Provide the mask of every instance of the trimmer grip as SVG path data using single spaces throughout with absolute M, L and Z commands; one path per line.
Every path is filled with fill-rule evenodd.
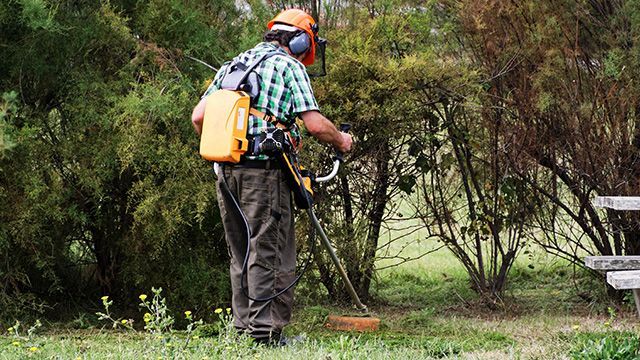
M 349 123 L 343 123 L 339 125 L 339 127 L 340 131 L 346 133 L 351 129 L 351 124 Z M 337 150 L 336 149 L 336 154 L 335 159 L 340 161 L 341 163 L 344 159 L 344 153 Z

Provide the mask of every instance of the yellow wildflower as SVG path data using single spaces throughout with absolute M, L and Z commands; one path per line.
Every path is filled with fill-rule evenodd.
M 12 342 L 12 345 L 16 346 L 20 346 L 21 345 L 20 342 L 16 341 Z
M 10 327 L 6 330 L 9 332 L 13 332 L 14 328 L 12 327 Z
M 148 322 L 152 320 L 152 315 L 148 312 L 144 314 L 144 321 L 147 322 Z
M 122 319 L 121 322 L 123 324 L 127 324 L 127 320 L 126 319 Z
M 34 352 L 38 351 L 38 348 L 34 346 L 35 347 L 31 347 L 28 349 L 32 352 Z
M 192 312 L 188 310 L 184 312 L 184 313 L 187 318 L 191 317 Z
M 146 294 L 142 294 L 140 295 L 139 296 L 140 300 L 144 302 L 147 298 L 147 295 Z
M 223 313 L 221 312 L 224 311 L 220 308 L 218 308 L 213 311 L 217 314 Z
M 102 296 L 101 299 L 103 301 L 107 301 L 109 298 L 109 296 Z
M 230 315 L 231 313 L 231 308 L 226 308 L 226 313 Z

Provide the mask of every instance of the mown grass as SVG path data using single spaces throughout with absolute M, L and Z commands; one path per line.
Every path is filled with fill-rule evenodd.
M 608 347 L 619 350 L 639 333 L 632 307 L 609 311 L 595 311 L 589 303 L 576 294 L 572 278 L 581 275 L 563 266 L 537 266 L 533 269 L 517 265 L 503 309 L 493 310 L 482 308 L 463 276 L 445 276 L 426 267 L 412 271 L 397 269 L 381 277 L 376 284 L 374 295 L 382 302 L 371 306 L 372 313 L 383 321 L 378 332 L 361 334 L 329 331 L 323 327 L 328 314 L 349 314 L 351 310 L 327 305 L 304 306 L 296 309 L 294 320 L 285 332 L 290 335 L 301 335 L 307 340 L 285 348 L 266 348 L 203 330 L 185 346 L 186 334 L 178 332 L 164 339 L 139 331 L 115 331 L 104 329 L 89 315 L 83 316 L 82 326 L 88 330 L 66 329 L 59 325 L 46 324 L 40 333 L 15 345 L 16 337 L 0 336 L 0 359 L 103 359 L 107 358 L 130 359 L 184 358 L 191 359 L 425 359 L 452 358 L 491 359 L 529 359 L 596 358 L 579 356 Z M 77 321 L 65 325 L 76 326 Z
M 127 359 L 183 359 L 417 359 L 459 358 L 490 359 L 535 358 L 546 359 L 579 358 L 578 354 L 593 351 L 603 344 L 619 345 L 637 338 L 638 329 L 636 319 L 629 316 L 595 316 L 556 314 L 533 314 L 525 316 L 508 317 L 499 314 L 475 316 L 440 314 L 431 308 L 400 313 L 394 309 L 381 308 L 375 311 L 383 322 L 380 332 L 360 334 L 328 331 L 322 326 L 327 313 L 343 313 L 346 309 L 317 306 L 298 310 L 295 315 L 296 320 L 287 330 L 288 334 L 303 335 L 306 341 L 283 348 L 267 348 L 228 336 L 192 337 L 186 346 L 186 333 L 175 333 L 163 339 L 155 335 L 132 331 L 117 331 L 102 329 L 80 330 L 63 330 L 51 328 L 29 339 L 20 339 L 16 346 L 14 336 L 0 336 L 0 359 L 104 359 L 108 358 Z
M 303 292 L 309 287 L 301 286 L 298 291 L 299 303 L 295 310 L 292 324 L 285 329 L 287 335 L 301 335 L 306 341 L 284 348 L 265 348 L 227 334 L 218 334 L 206 326 L 190 335 L 180 332 L 159 336 L 139 331 L 116 331 L 104 329 L 93 314 L 79 314 L 76 320 L 63 324 L 46 324 L 41 331 L 32 337 L 19 339 L 8 335 L 0 336 L 0 359 L 106 359 L 159 359 L 420 359 L 456 358 L 473 359 L 531 359 L 596 358 L 604 352 L 632 348 L 639 330 L 633 303 L 629 301 L 621 307 L 606 301 L 604 282 L 535 248 L 531 248 L 526 256 L 521 256 L 511 271 L 504 297 L 498 306 L 490 309 L 482 304 L 470 287 L 464 269 L 445 248 L 417 260 L 378 272 L 372 290 L 371 313 L 382 320 L 380 330 L 373 333 L 346 333 L 327 330 L 324 326 L 328 314 L 350 314 L 352 310 L 319 302 L 313 294 L 307 295 Z M 405 249 L 406 255 L 415 256 L 438 246 L 434 243 L 416 243 Z
M 401 346 L 390 345 L 387 340 L 373 339 L 364 340 L 357 336 L 342 335 L 331 339 L 310 339 L 303 343 L 289 346 L 285 348 L 269 348 L 258 346 L 241 348 L 222 345 L 211 339 L 200 339 L 192 342 L 189 347 L 165 353 L 149 339 L 136 336 L 128 336 L 101 333 L 97 334 L 86 334 L 85 337 L 64 338 L 57 336 L 39 338 L 40 346 L 33 351 L 25 347 L 14 346 L 4 340 L 0 340 L 0 345 L 3 349 L 0 359 L 20 359 L 28 357 L 36 358 L 87 359 L 121 358 L 142 359 L 173 358 L 206 359 L 372 359 L 415 359 L 438 358 L 459 352 L 453 345 L 424 341 L 404 341 Z

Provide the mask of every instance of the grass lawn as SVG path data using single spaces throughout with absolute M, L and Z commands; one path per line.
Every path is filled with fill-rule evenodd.
M 290 335 L 301 335 L 305 340 L 285 348 L 258 347 L 228 331 L 216 333 L 209 324 L 190 334 L 178 331 L 171 334 L 155 335 L 141 331 L 111 330 L 110 325 L 93 320 L 93 315 L 85 315 L 82 321 L 59 325 L 46 324 L 31 336 L 0 335 L 0 359 L 163 359 L 167 358 L 202 359 L 419 359 L 442 358 L 483 359 L 591 359 L 606 358 L 627 359 L 637 352 L 639 327 L 632 301 L 619 308 L 608 303 L 604 296 L 604 282 L 589 278 L 585 273 L 533 249 L 531 256 L 522 256 L 512 270 L 505 297 L 497 309 L 489 309 L 480 303 L 468 285 L 464 270 L 447 250 L 443 249 L 415 261 L 381 271 L 372 287 L 374 300 L 370 305 L 371 314 L 382 319 L 380 331 L 362 334 L 329 331 L 323 327 L 327 314 L 348 314 L 350 310 L 305 298 L 303 286 L 298 292 L 300 303 L 295 310 L 293 322 L 285 331 Z M 405 250 L 417 254 L 425 244 L 415 244 Z
M 228 341 L 217 337 L 193 339 L 187 344 L 184 336 L 174 335 L 169 342 L 152 335 L 103 331 L 62 331 L 36 336 L 32 339 L 18 344 L 15 339 L 4 337 L 0 339 L 1 359 L 41 358 L 70 359 L 136 358 L 259 359 L 396 359 L 460 358 L 489 359 L 531 358 L 550 359 L 569 358 L 572 352 L 576 354 L 583 350 L 595 349 L 604 339 L 622 342 L 625 338 L 637 340 L 634 321 L 618 320 L 611 326 L 606 326 L 603 318 L 583 316 L 528 316 L 511 319 L 500 317 L 491 318 L 443 317 L 418 312 L 401 315 L 392 312 L 388 315 L 397 319 L 387 320 L 384 330 L 374 334 L 329 333 L 318 326 L 306 334 L 307 338 L 304 342 L 280 349 L 257 347 L 238 341 Z M 298 325 L 308 329 L 309 324 Z

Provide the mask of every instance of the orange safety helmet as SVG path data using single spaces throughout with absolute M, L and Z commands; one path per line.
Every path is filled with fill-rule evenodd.
M 304 11 L 299 9 L 289 9 L 283 11 L 276 16 L 272 20 L 268 22 L 267 27 L 270 31 L 275 24 L 283 24 L 295 27 L 305 32 L 309 37 L 311 43 L 308 51 L 308 55 L 303 59 L 302 63 L 308 66 L 313 64 L 315 60 L 316 46 L 318 39 L 317 33 L 318 31 L 318 26 L 312 16 L 311 16 Z

